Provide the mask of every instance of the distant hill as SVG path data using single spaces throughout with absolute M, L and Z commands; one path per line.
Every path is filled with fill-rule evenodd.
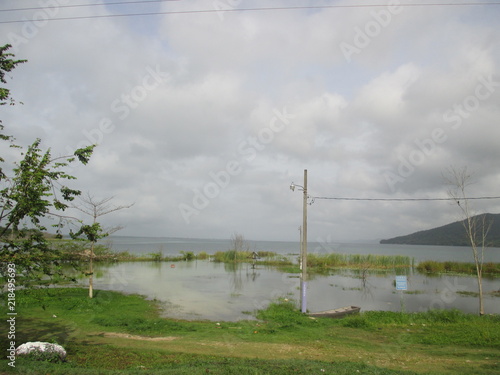
M 416 232 L 412 234 L 397 237 L 389 239 L 385 239 L 380 241 L 381 244 L 401 244 L 424 245 L 460 246 L 470 246 L 470 243 L 466 237 L 465 230 L 463 226 L 463 221 L 459 221 L 439 227 L 433 229 Z M 490 247 L 500 247 L 500 214 L 490 214 L 488 213 L 476 216 L 481 220 L 482 216 L 486 216 L 486 222 L 492 224 L 487 237 L 487 245 Z

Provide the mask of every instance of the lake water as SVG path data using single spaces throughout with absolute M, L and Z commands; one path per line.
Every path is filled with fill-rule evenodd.
M 195 320 L 233 321 L 253 318 L 248 313 L 265 307 L 272 301 L 279 297 L 299 300 L 299 279 L 297 274 L 284 273 L 268 267 L 257 266 L 254 270 L 250 264 L 229 265 L 202 260 L 189 262 L 127 262 L 108 265 L 98 264 L 95 271 L 95 288 L 141 294 L 161 301 L 165 307 L 163 314 L 167 317 Z M 360 306 L 362 310 L 419 311 L 457 308 L 465 312 L 477 313 L 478 309 L 478 298 L 466 294 L 478 290 L 475 277 L 453 276 L 437 276 L 431 277 L 412 271 L 407 274 L 408 288 L 407 292 L 397 291 L 394 284 L 396 274 L 392 272 L 370 273 L 364 279 L 356 271 L 339 271 L 326 276 L 311 276 L 307 288 L 307 309 L 312 312 L 352 305 Z M 470 248 L 358 244 L 309 243 L 309 252 L 324 253 L 333 252 L 355 254 L 408 255 L 419 261 L 428 259 L 439 260 L 473 261 Z M 223 240 L 207 240 L 124 237 L 114 237 L 113 250 L 140 254 L 162 251 L 164 255 L 187 251 L 212 253 L 229 249 L 231 242 Z M 283 254 L 298 253 L 299 244 L 291 242 L 269 242 L 249 241 L 250 250 L 267 250 Z M 500 297 L 496 297 L 490 293 L 500 289 L 500 282 L 496 279 L 484 279 L 485 313 L 500 313 Z M 500 249 L 488 249 L 487 261 L 500 262 Z
M 415 258 L 416 261 L 431 260 L 443 261 L 450 260 L 468 262 L 473 262 L 472 250 L 468 247 L 431 246 L 382 244 L 370 243 L 337 243 L 328 239 L 317 242 L 308 242 L 308 253 L 330 253 L 355 254 L 400 255 L 405 255 Z M 188 239 L 182 238 L 113 236 L 103 242 L 109 244 L 114 251 L 128 251 L 133 254 L 139 255 L 161 251 L 165 255 L 177 255 L 182 251 L 192 251 L 196 254 L 202 251 L 212 254 L 217 251 L 225 251 L 231 249 L 231 243 L 229 239 Z M 298 254 L 300 250 L 299 242 L 271 241 L 259 241 L 247 240 L 249 251 L 271 251 L 281 254 Z M 485 261 L 500 262 L 500 248 L 488 248 L 485 254 Z

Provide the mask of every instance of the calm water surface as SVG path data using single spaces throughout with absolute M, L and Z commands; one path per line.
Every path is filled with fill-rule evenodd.
M 96 289 L 114 290 L 129 293 L 137 293 L 160 300 L 164 306 L 163 315 L 167 317 L 195 320 L 204 319 L 219 321 L 233 321 L 253 318 L 247 313 L 265 307 L 273 300 L 280 297 L 293 299 L 299 302 L 299 279 L 296 274 L 289 274 L 258 265 L 254 270 L 250 264 L 242 264 L 235 266 L 205 261 L 200 261 L 167 263 L 143 262 L 121 263 L 110 265 L 98 265 L 94 284 Z M 326 276 L 316 276 L 309 280 L 307 291 L 308 310 L 314 312 L 352 305 L 361 306 L 362 310 L 423 311 L 433 308 L 446 309 L 457 308 L 465 312 L 477 312 L 478 299 L 458 292 L 476 292 L 476 281 L 474 277 L 449 276 L 429 277 L 417 273 L 408 275 L 408 292 L 396 291 L 394 285 L 395 273 L 371 273 L 364 279 L 354 271 L 346 271 Z M 487 313 L 500 313 L 500 298 L 487 294 L 485 298 L 485 309 Z M 489 293 L 500 289 L 498 280 L 484 279 L 484 293 Z

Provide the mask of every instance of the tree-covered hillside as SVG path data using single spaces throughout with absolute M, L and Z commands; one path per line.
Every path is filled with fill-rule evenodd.
M 401 244 L 424 245 L 462 246 L 470 246 L 470 243 L 466 236 L 462 220 L 433 229 L 421 231 L 407 235 L 379 241 L 382 244 Z M 483 216 L 485 216 L 486 223 L 491 225 L 487 238 L 487 246 L 492 247 L 500 247 L 500 214 L 490 214 L 488 213 L 476 216 L 478 223 L 482 223 Z

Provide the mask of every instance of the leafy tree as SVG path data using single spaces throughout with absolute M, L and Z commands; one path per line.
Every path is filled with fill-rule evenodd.
M 13 54 L 6 52 L 12 46 L 8 44 L 0 47 L 0 82 L 5 85 L 7 82 L 5 77 L 6 73 L 11 71 L 18 65 L 27 61 L 25 60 L 15 60 L 10 57 L 14 56 Z M 0 86 L 0 106 L 9 103 L 13 105 L 15 101 L 11 98 L 9 89 Z M 3 134 L 3 127 L 1 119 L 0 121 L 0 140 L 12 142 L 12 137 L 7 135 Z M 2 167 L 0 164 L 0 180 L 6 177 L 3 173 Z M 4 160 L 0 154 L 0 163 L 4 163 Z M 12 143 L 11 147 L 15 147 Z
M 7 72 L 10 72 L 18 65 L 26 62 L 28 60 L 15 60 L 11 58 L 15 56 L 12 54 L 6 51 L 12 47 L 8 44 L 4 46 L 0 46 L 0 83 L 6 84 L 7 82 L 5 76 Z M 0 105 L 4 105 L 10 102 L 10 104 L 14 104 L 14 100 L 10 97 L 10 90 L 6 88 L 0 87 Z
M 63 183 L 76 178 L 65 172 L 65 168 L 72 163 L 78 161 L 85 165 L 89 160 L 94 149 L 94 145 L 76 150 L 73 155 L 64 156 L 53 158 L 50 149 L 44 151 L 41 147 L 41 140 L 37 139 L 25 150 L 14 144 L 13 137 L 2 134 L 0 140 L 6 142 L 20 151 L 19 159 L 6 169 L 0 168 L 0 276 L 4 277 L 8 264 L 15 264 L 17 274 L 23 276 L 17 280 L 18 284 L 26 284 L 45 275 L 62 274 L 59 262 L 60 256 L 59 251 L 51 248 L 44 234 L 47 229 L 43 224 L 43 219 L 48 217 L 69 218 L 64 213 L 76 196 L 81 195 L 80 191 L 67 186 Z M 0 46 L 0 81 L 6 84 L 5 73 L 11 71 L 19 64 L 26 61 L 12 59 L 13 55 L 6 52 L 11 45 Z M 0 104 L 15 104 L 7 88 L 0 88 Z M 6 161 L 0 157 L 1 167 Z M 4 127 L 0 125 L 0 132 Z

